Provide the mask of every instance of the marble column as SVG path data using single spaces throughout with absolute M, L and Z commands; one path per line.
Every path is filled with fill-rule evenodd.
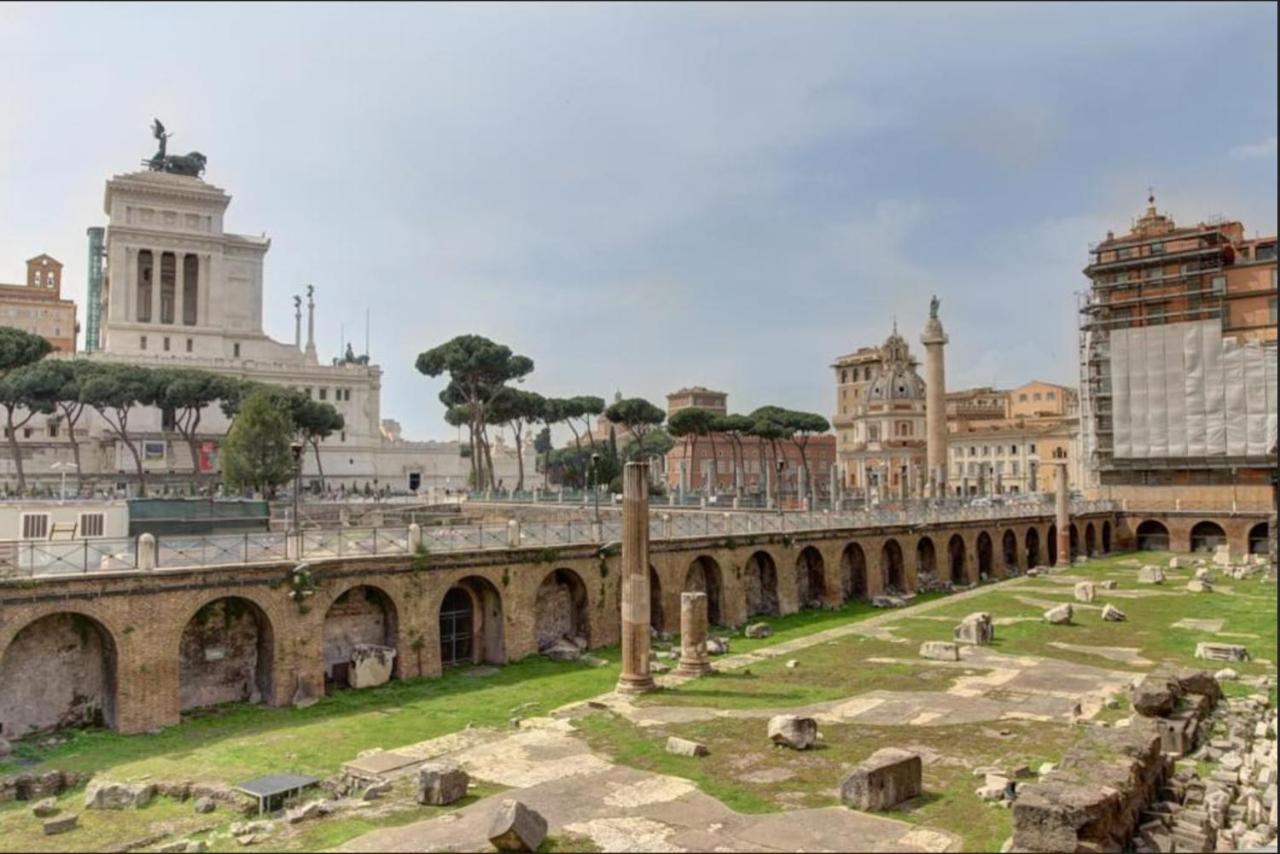
M 1070 527 L 1067 462 L 1055 460 L 1056 516 L 1057 555 L 1056 566 L 1069 566 L 1071 561 L 1070 552 Z
M 624 467 L 621 608 L 622 670 L 616 690 L 622 693 L 643 693 L 656 688 L 650 672 L 650 624 L 648 473 L 648 462 L 628 462 Z
M 675 673 L 682 676 L 699 676 L 712 672 L 707 649 L 708 624 L 707 609 L 707 595 L 703 592 L 683 592 L 681 596 L 681 657 Z
M 161 322 L 160 306 L 161 274 L 163 250 L 152 249 L 151 287 L 150 292 L 150 323 L 159 325 Z
M 176 252 L 175 257 L 174 309 L 174 326 L 183 326 L 184 296 L 187 260 L 188 256 L 186 252 Z
M 920 340 L 925 347 L 926 422 L 926 444 L 927 464 L 930 470 L 940 471 L 940 486 L 945 488 L 946 481 L 947 425 L 946 421 L 944 347 L 949 341 L 936 314 L 936 300 Z

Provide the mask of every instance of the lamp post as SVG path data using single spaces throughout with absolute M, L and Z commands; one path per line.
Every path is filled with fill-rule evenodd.
M 299 506 L 301 483 L 302 455 L 305 447 L 302 441 L 295 439 L 290 446 L 293 458 L 295 473 L 295 481 L 293 493 L 292 532 L 296 535 L 300 533 L 301 529 L 299 511 Z
M 65 485 L 66 487 L 66 469 L 75 465 L 65 461 L 60 461 L 52 464 L 50 468 L 55 470 L 59 470 L 61 475 L 61 482 L 59 496 L 59 503 L 65 502 L 66 494 Z
M 781 501 L 781 488 L 783 473 L 786 466 L 786 459 L 779 459 L 775 461 L 777 474 L 775 486 L 775 500 L 780 516 L 783 512 Z
M 600 525 L 599 500 L 598 465 L 600 458 L 600 454 L 594 451 L 591 456 L 591 478 L 594 506 L 594 519 L 596 524 Z

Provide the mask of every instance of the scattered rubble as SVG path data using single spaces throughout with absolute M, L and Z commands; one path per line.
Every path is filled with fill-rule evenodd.
M 940 641 L 926 641 L 920 646 L 919 655 L 923 658 L 946 661 L 960 661 L 959 647 L 956 643 Z
M 674 736 L 670 736 L 666 743 L 666 751 L 673 754 L 691 757 L 701 757 L 709 754 L 708 748 L 702 743 Z
M 1195 658 L 1219 661 L 1247 661 L 1250 657 L 1246 648 L 1240 645 L 1211 642 L 1199 642 L 1196 647 Z
M 488 834 L 491 844 L 499 851 L 533 852 L 537 850 L 546 838 L 547 822 L 540 814 L 514 799 L 505 799 L 501 803 L 491 822 Z
M 1070 603 L 1065 603 L 1048 610 L 1044 612 L 1044 620 L 1055 625 L 1064 625 L 1070 623 L 1073 615 L 1073 610 Z
M 453 803 L 466 796 L 470 780 L 469 776 L 460 766 L 450 762 L 439 761 L 424 764 L 418 771 L 416 801 L 421 804 L 436 805 L 445 805 Z
M 1128 617 L 1123 611 L 1112 604 L 1108 603 L 1104 607 L 1101 615 L 1103 620 L 1116 622 L 1125 621 Z
M 994 626 L 991 615 L 986 612 L 975 612 L 966 616 L 954 629 L 953 636 L 956 642 L 980 646 L 990 645 L 994 639 Z
M 767 731 L 769 739 L 776 745 L 789 747 L 798 750 L 808 749 L 816 742 L 818 731 L 815 718 L 792 715 L 779 715 L 769 718 Z
M 848 773 L 840 782 L 840 797 L 843 802 L 855 809 L 866 811 L 887 810 L 922 793 L 922 759 L 918 753 L 897 748 L 885 748 L 878 750 Z

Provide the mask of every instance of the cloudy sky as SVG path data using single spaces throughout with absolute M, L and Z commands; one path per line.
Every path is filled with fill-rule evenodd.
M 291 295 L 315 283 L 322 359 L 340 352 L 340 323 L 362 351 L 365 308 L 372 312 L 372 358 L 384 367 L 383 416 L 399 418 L 412 438 L 452 437 L 435 396 L 442 385 L 413 371 L 415 354 L 460 333 L 487 334 L 536 360 L 527 386 L 548 394 L 662 395 L 686 384 L 723 388 L 738 411 L 769 403 L 831 413 L 833 357 L 885 338 L 895 319 L 916 349 L 930 294 L 939 294 L 949 336 L 948 385 L 1014 384 L 1032 378 L 1075 383 L 1074 306 L 1089 243 L 1128 226 L 1154 184 L 1159 206 L 1184 223 L 1220 214 L 1243 220 L 1248 232 L 1276 233 L 1277 9 L 1274 4 L 855 5 L 244 5 L 0 5 L 0 281 L 21 281 L 24 259 L 45 251 L 64 261 L 72 298 L 83 301 L 87 226 L 103 224 L 103 181 L 153 154 L 152 117 L 176 132 L 170 151 L 207 154 L 206 179 L 233 194 L 227 229 L 274 239 L 266 270 L 267 332 L 292 340 Z

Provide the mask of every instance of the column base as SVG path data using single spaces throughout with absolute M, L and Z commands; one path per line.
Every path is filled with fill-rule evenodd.
M 699 677 L 713 673 L 714 669 L 709 661 L 687 661 L 681 660 L 676 668 L 672 671 L 674 676 L 685 677 Z
M 614 691 L 621 694 L 640 694 L 654 691 L 657 687 L 651 675 L 637 675 L 631 676 L 623 674 L 619 679 Z

